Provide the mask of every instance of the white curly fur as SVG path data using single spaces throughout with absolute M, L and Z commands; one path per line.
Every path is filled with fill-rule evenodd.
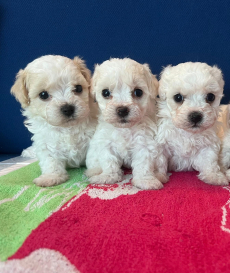
M 223 93 L 224 82 L 222 76 L 221 70 L 216 67 L 211 67 L 204 63 L 198 63 L 186 62 L 178 65 L 174 67 L 170 66 L 166 67 L 161 74 L 161 78 L 159 84 L 159 93 L 160 99 L 158 105 L 159 110 L 158 131 L 156 139 L 159 144 L 158 171 L 164 175 L 169 171 L 186 171 L 197 170 L 199 173 L 199 178 L 207 183 L 217 185 L 228 185 L 228 180 L 222 172 L 218 163 L 218 157 L 220 149 L 220 141 L 217 135 L 218 125 L 217 119 L 219 112 L 219 106 Z M 203 118 L 201 122 L 193 123 L 189 117 L 190 113 L 199 112 Z M 214 94 L 216 99 L 212 102 L 206 102 L 208 92 Z M 181 94 L 184 99 L 182 102 L 176 102 L 173 96 L 177 94 Z
M 229 170 L 230 164 L 230 105 L 222 105 L 221 107 L 222 111 L 221 115 L 219 119 L 222 123 L 222 129 L 219 134 L 218 134 L 221 140 L 221 146 L 220 161 L 221 165 L 223 168 L 223 170 L 230 181 L 230 168 Z
M 154 140 L 156 129 L 155 118 L 156 120 L 155 108 L 158 82 L 146 64 L 142 65 L 130 59 L 126 58 L 124 59 L 111 59 L 101 64 L 96 66 L 92 81 L 92 91 L 98 103 L 100 111 L 99 118 L 99 124 L 91 141 L 86 160 L 87 169 L 86 174 L 90 178 L 90 182 L 101 184 L 105 183 L 110 184 L 115 183 L 122 180 L 122 174 L 121 165 L 133 168 L 133 177 L 132 182 L 134 186 L 143 189 L 160 189 L 163 185 L 154 174 L 154 161 L 156 160 L 157 152 L 156 142 Z M 124 118 L 119 117 L 116 111 L 118 107 L 128 107 L 129 111 L 128 115 Z M 143 96 L 139 98 L 135 96 L 134 90 L 138 88 L 143 91 Z M 106 98 L 102 96 L 102 90 L 107 89 L 112 93 L 110 97 Z
M 27 148 L 22 151 L 21 155 L 22 157 L 36 159 L 36 154 L 35 147 L 33 146 L 31 146 Z
M 90 72 L 86 67 L 84 62 L 76 56 L 73 61 L 65 57 L 48 55 L 37 59 L 30 63 L 24 70 L 20 70 L 15 83 L 11 91 L 24 108 L 23 115 L 27 118 L 25 122 L 28 129 L 33 135 L 32 139 L 33 141 L 32 151 L 35 150 L 42 171 L 42 175 L 33 181 L 39 186 L 53 186 L 64 182 L 69 178 L 65 167 L 78 167 L 85 164 L 86 153 L 88 148 L 89 142 L 95 131 L 97 122 L 95 116 L 97 110 L 93 101 L 89 95 L 90 77 Z M 61 107 L 65 105 L 71 105 L 75 107 L 74 113 L 69 117 L 63 114 Z M 39 94 L 43 91 L 47 91 L 50 96 L 47 100 L 40 99 Z M 75 90 L 76 85 L 81 85 L 83 89 L 81 93 L 76 93 Z

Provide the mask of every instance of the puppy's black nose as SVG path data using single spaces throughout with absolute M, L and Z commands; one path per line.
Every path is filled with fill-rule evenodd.
M 67 104 L 66 104 L 61 107 L 61 111 L 64 116 L 69 117 L 73 115 L 75 111 L 75 106 Z
M 203 114 L 199 112 L 193 111 L 195 112 L 191 112 L 188 117 L 189 121 L 192 123 L 196 124 L 201 122 L 203 118 Z
M 129 113 L 129 108 L 127 107 L 118 107 L 116 110 L 118 116 L 124 118 L 122 117 L 126 117 Z

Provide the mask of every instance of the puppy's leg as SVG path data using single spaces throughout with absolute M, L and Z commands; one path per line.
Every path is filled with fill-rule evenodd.
M 97 149 L 95 149 L 95 145 L 93 145 L 93 140 L 88 150 L 86 158 L 86 164 L 87 170 L 85 171 L 85 175 L 90 178 L 90 177 L 101 174 L 102 173 L 102 169 L 99 162 L 98 158 Z
M 91 184 L 113 184 L 118 182 L 122 180 L 122 177 L 123 173 L 121 169 L 122 161 L 118 156 L 114 155 L 112 151 L 104 148 L 102 153 L 99 157 L 99 163 L 102 169 L 102 173 L 98 175 L 93 176 L 89 179 Z
M 56 159 L 48 155 L 44 159 L 44 155 L 43 154 L 43 159 L 40 160 L 39 164 L 41 168 L 42 172 L 42 175 L 37 178 L 33 181 L 37 186 L 46 187 L 58 185 L 68 180 L 68 174 L 66 170 L 65 162 L 60 160 L 61 159 Z
M 167 172 L 168 170 L 168 155 L 162 150 L 163 151 L 159 151 L 158 155 L 155 161 L 156 169 L 155 175 L 160 182 L 164 183 L 168 182 L 169 178 L 169 176 Z
M 218 163 L 218 152 L 214 151 L 211 147 L 207 147 L 207 148 L 202 149 L 194 161 L 194 166 L 193 164 L 194 169 L 195 169 L 201 173 L 198 175 L 199 179 L 200 179 L 206 183 L 214 185 L 220 185 L 225 186 L 223 185 L 228 185 L 228 180 L 226 176 L 221 172 L 220 167 Z
M 85 171 L 85 175 L 89 178 L 93 176 L 98 175 L 102 173 L 102 168 L 98 166 L 98 167 L 96 166 L 94 167 L 92 167 L 88 169 Z
M 154 189 L 161 189 L 164 185 L 158 180 L 154 174 L 154 165 L 156 158 L 154 154 L 153 156 L 153 152 L 148 149 L 147 146 L 142 145 L 142 146 L 137 145 L 133 150 L 132 164 L 133 174 L 132 184 L 137 187 L 141 189 L 147 190 Z

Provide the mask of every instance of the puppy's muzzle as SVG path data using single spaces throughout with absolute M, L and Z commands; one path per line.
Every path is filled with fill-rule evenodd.
M 188 119 L 191 124 L 196 125 L 200 124 L 202 122 L 203 118 L 203 114 L 201 112 L 195 111 L 193 112 L 192 112 L 188 115 Z
M 127 116 L 128 116 L 129 112 L 129 108 L 127 107 L 117 107 L 116 111 L 117 115 L 121 118 L 123 118 Z
M 61 110 L 61 112 L 65 117 L 69 117 L 73 116 L 73 115 L 75 112 L 75 106 L 68 104 L 66 104 L 62 106 L 60 110 Z

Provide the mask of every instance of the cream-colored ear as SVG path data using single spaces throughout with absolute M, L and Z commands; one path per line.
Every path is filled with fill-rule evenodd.
M 168 87 L 168 84 L 166 80 L 164 80 L 168 78 L 167 77 L 171 71 L 172 66 L 170 65 L 166 66 L 168 67 L 163 68 L 163 69 L 160 74 L 160 78 L 158 92 L 159 96 L 161 100 L 166 100 L 167 96 L 166 95 L 166 91 Z
M 228 131 L 230 127 L 230 105 L 220 105 L 220 110 L 218 118 L 219 124 L 217 133 L 218 135 L 221 139 L 225 136 Z
M 90 95 L 92 99 L 93 97 L 93 101 L 96 102 L 96 95 L 94 91 L 93 93 L 93 85 L 94 81 L 95 80 L 91 79 L 90 90 Z
M 210 73 L 212 74 L 212 75 L 218 82 L 222 89 L 224 87 L 224 83 L 222 71 L 216 66 L 215 66 L 211 67 Z
M 28 91 L 26 87 L 26 73 L 24 70 L 20 70 L 17 74 L 15 83 L 14 84 L 11 89 L 11 94 L 13 94 L 15 96 L 16 100 L 20 102 L 22 107 L 25 108 L 29 105 L 30 101 L 29 100 Z
M 159 83 L 155 75 L 152 74 L 148 64 L 143 64 L 144 70 L 145 68 L 146 74 L 147 82 L 150 93 L 151 98 L 156 98 L 158 94 L 158 91 Z
M 74 60 L 73 60 L 76 65 L 79 69 L 86 80 L 88 83 L 90 87 L 91 76 L 91 73 L 89 69 L 87 68 L 85 63 L 83 59 L 82 61 L 82 59 L 78 57 L 74 57 Z
M 99 65 L 97 64 L 96 63 L 94 73 L 92 77 L 91 82 L 90 93 L 92 97 L 93 97 L 95 102 L 97 101 L 96 99 L 96 95 L 95 88 L 99 74 Z
M 154 90 L 155 90 L 154 96 L 155 98 L 158 94 L 159 83 L 156 77 L 157 76 L 152 74 L 151 77 L 152 75 L 151 79 L 152 77 L 151 81 L 151 85 Z

